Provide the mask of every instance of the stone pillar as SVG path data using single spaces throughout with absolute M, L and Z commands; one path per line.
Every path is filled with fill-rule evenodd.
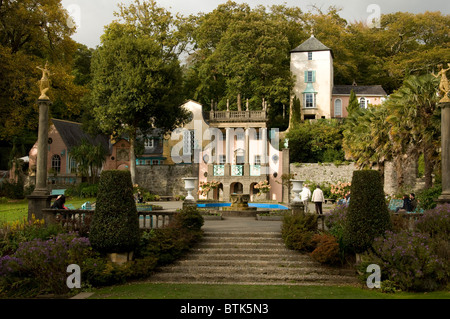
M 33 214 L 38 219 L 43 219 L 42 209 L 49 208 L 51 200 L 47 186 L 47 172 L 48 150 L 48 119 L 50 100 L 46 99 L 38 99 L 39 111 L 39 119 L 38 142 L 36 176 L 36 184 L 35 189 L 32 194 L 28 198 L 28 220 L 31 220 Z
M 289 149 L 283 149 L 282 152 L 282 174 L 290 174 L 290 168 L 289 153 Z M 290 203 L 290 187 L 287 185 L 283 185 L 283 193 L 282 197 L 284 203 Z
M 262 166 L 266 166 L 269 162 L 268 142 L 267 129 L 268 128 L 260 128 L 260 134 L 262 142 L 261 143 L 262 147 L 261 152 L 261 164 Z
M 231 133 L 232 129 L 230 128 L 226 128 L 226 135 L 225 152 L 226 160 L 224 166 L 224 175 L 226 176 L 230 176 L 231 174 L 231 161 L 232 163 L 231 154 L 231 144 L 232 142 L 231 137 Z
M 442 178 L 442 193 L 438 200 L 439 203 L 450 203 L 450 102 L 442 102 L 438 104 L 442 108 L 441 123 L 441 139 L 442 147 L 441 145 Z
M 244 172 L 244 176 L 250 176 L 250 129 L 246 128 L 248 129 L 245 129 L 245 153 Z
M 303 203 L 304 202 L 293 202 L 291 203 L 290 204 L 290 209 L 292 210 L 292 214 L 295 215 L 301 214 L 305 214 L 305 207 Z
M 231 164 L 231 141 L 231 128 L 226 128 L 226 147 L 225 151 L 226 157 L 226 164 Z

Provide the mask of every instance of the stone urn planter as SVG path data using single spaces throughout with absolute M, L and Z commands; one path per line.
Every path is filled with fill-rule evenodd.
M 299 195 L 303 188 L 303 185 L 304 181 L 302 180 L 291 180 L 293 186 L 292 190 L 294 194 L 294 197 L 293 202 L 296 203 L 300 203 L 301 201 Z
M 185 182 L 185 188 L 188 194 L 187 195 L 185 199 L 187 201 L 195 201 L 195 199 L 192 194 L 192 190 L 193 192 L 195 189 L 195 185 L 197 178 L 193 177 L 189 177 L 187 178 L 183 178 L 183 179 Z

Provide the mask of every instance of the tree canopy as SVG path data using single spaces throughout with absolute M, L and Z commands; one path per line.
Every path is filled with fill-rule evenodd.
M 28 131 L 37 131 L 38 111 L 36 102 L 39 96 L 38 80 L 41 74 L 36 66 L 43 66 L 47 60 L 52 71 L 50 97 L 54 104 L 50 112 L 64 115 L 67 120 L 77 116 L 81 113 L 80 99 L 86 92 L 84 87 L 74 83 L 72 74 L 73 64 L 73 58 L 77 49 L 77 44 L 69 37 L 75 32 L 75 28 L 70 28 L 67 23 L 69 16 L 66 10 L 62 7 L 61 0 L 24 0 L 20 1 L 4 0 L 0 2 L 0 72 L 2 76 L 0 83 L 0 140 L 9 141 L 18 136 L 26 135 Z
M 137 1 L 129 7 L 121 6 L 119 16 L 124 21 L 115 21 L 106 28 L 105 33 L 102 37 L 102 44 L 93 55 L 92 68 L 92 87 L 90 100 L 96 125 L 105 133 L 115 136 L 124 136 L 130 140 L 130 161 L 132 181 L 135 182 L 135 143 L 138 132 L 143 133 L 153 128 L 158 128 L 166 132 L 184 123 L 188 116 L 187 112 L 181 106 L 183 98 L 180 94 L 182 82 L 182 74 L 178 56 L 173 52 L 178 42 L 170 40 L 176 37 L 175 24 L 171 19 L 170 13 L 156 6 L 154 1 L 142 4 Z

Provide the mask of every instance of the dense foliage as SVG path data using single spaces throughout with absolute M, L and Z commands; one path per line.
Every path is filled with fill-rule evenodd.
M 129 171 L 109 170 L 101 173 L 98 189 L 98 193 L 95 211 L 91 224 L 89 237 L 92 246 L 95 250 L 106 253 L 120 253 L 133 251 L 139 243 L 139 223 L 137 211 L 133 195 L 133 188 Z
M 390 228 L 390 219 L 388 209 L 386 202 L 380 175 L 378 171 L 370 170 L 354 171 L 351 188 L 351 199 L 347 215 L 344 238 L 348 245 L 357 253 L 361 253 L 370 248 L 374 239 Z
M 322 120 L 301 123 L 293 126 L 286 135 L 286 137 L 289 141 L 289 147 L 290 163 L 308 163 L 344 161 L 344 153 L 342 149 L 343 131 L 344 128 L 342 124 L 336 120 Z
M 138 231 L 139 241 L 134 253 L 134 260 L 121 264 L 113 263 L 103 254 L 93 248 L 88 238 L 75 233 L 67 233 L 58 225 L 46 225 L 40 220 L 35 220 L 31 223 L 25 222 L 16 222 L 10 225 L 2 225 L 1 233 L 5 235 L 0 239 L 0 297 L 29 298 L 47 294 L 57 294 L 67 296 L 79 292 L 79 288 L 71 291 L 66 284 L 67 274 L 67 265 L 76 264 L 80 266 L 82 289 L 124 283 L 129 280 L 148 278 L 158 266 L 173 262 L 190 249 L 202 236 L 203 219 L 197 209 L 191 208 L 180 211 L 168 226 L 159 229 Z
M 314 247 L 312 240 L 315 234 L 317 234 L 317 216 L 312 214 L 298 214 L 296 215 L 285 215 L 283 219 L 282 230 L 282 237 L 284 241 L 287 248 L 300 251 L 311 251 Z

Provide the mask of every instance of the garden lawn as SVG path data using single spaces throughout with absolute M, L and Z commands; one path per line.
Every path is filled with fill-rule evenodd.
M 0 222 L 11 222 L 24 219 L 22 218 L 27 218 L 28 214 L 28 199 L 18 200 L 6 200 L 2 198 L 2 200 L 0 203 Z M 96 198 L 70 198 L 66 201 L 66 205 L 71 204 L 77 209 L 81 208 L 81 207 L 85 202 L 89 201 L 94 204 Z
M 283 286 L 279 285 L 235 285 L 223 284 L 225 285 L 179 284 L 128 283 L 127 284 L 102 288 L 93 290 L 93 295 L 88 299 L 450 299 L 450 292 L 445 291 L 422 293 L 406 293 L 402 292 L 393 294 L 382 293 L 378 290 L 365 289 L 356 287 L 346 286 L 339 287 L 335 286 L 299 286 L 287 285 Z

